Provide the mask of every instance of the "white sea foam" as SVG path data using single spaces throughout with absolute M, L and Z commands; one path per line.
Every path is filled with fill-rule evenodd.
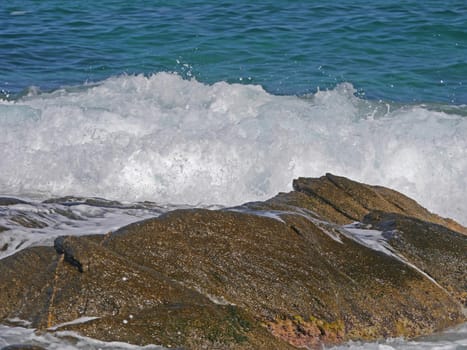
M 441 333 L 413 340 L 407 340 L 400 338 L 387 339 L 376 342 L 369 343 L 367 342 L 352 342 L 339 346 L 328 348 L 325 349 L 336 350 L 422 350 L 459 350 L 467 348 L 467 324 L 464 324 Z
M 272 210 L 261 210 L 249 209 L 248 207 L 240 206 L 238 207 L 228 208 L 227 210 L 232 212 L 236 212 L 255 215 L 263 217 L 265 217 L 276 220 L 282 223 L 286 222 L 281 218 L 280 214 L 288 214 L 288 212 Z M 297 214 L 292 212 L 291 212 L 291 214 Z
M 36 334 L 35 329 L 16 326 L 12 327 L 0 325 L 0 348 L 10 345 L 20 344 L 41 346 L 49 350 L 77 350 L 81 349 L 92 350 L 102 350 L 106 349 L 113 350 L 163 350 L 168 348 L 154 345 L 141 346 L 133 345 L 122 342 L 105 342 L 82 336 L 74 332 L 67 331 L 51 332 Z
M 353 223 L 348 225 L 344 225 L 341 232 L 351 238 L 363 245 L 371 249 L 381 252 L 385 254 L 399 259 L 399 257 L 393 250 L 383 235 L 383 231 L 376 230 L 370 229 L 366 227 L 362 227 L 362 224 L 358 222 Z
M 50 331 L 55 331 L 60 328 L 71 325 L 75 325 L 89 322 L 100 318 L 98 317 L 80 317 L 80 318 L 67 322 L 62 323 L 49 328 L 47 329 Z
M 8 345 L 17 344 L 32 344 L 45 347 L 50 350 L 107 349 L 124 350 L 122 349 L 135 350 L 139 349 L 152 350 L 162 350 L 167 348 L 154 345 L 150 345 L 142 347 L 125 343 L 117 342 L 105 342 L 81 336 L 73 332 L 65 331 L 36 334 L 34 329 L 17 326 L 15 327 L 0 325 L 0 348 Z M 346 344 L 326 349 L 339 350 L 417 350 L 421 349 L 432 350 L 458 350 L 467 348 L 467 323 L 441 333 L 415 340 L 405 340 L 401 338 L 380 340 L 379 342 L 350 342 Z
M 9 229 L 0 234 L 0 259 L 9 256 L 22 249 L 37 245 L 52 245 L 55 238 L 62 235 L 79 235 L 104 234 L 136 221 L 159 216 L 162 213 L 169 211 L 173 207 L 161 207 L 151 203 L 141 203 L 128 206 L 121 204 L 114 204 L 104 201 L 99 201 L 99 206 L 69 199 L 63 202 L 49 203 L 31 202 L 12 205 L 0 206 L 0 226 Z
M 330 91 L 321 91 L 306 97 L 268 95 L 260 86 L 218 83 L 209 86 L 168 73 L 161 73 L 151 76 L 124 76 L 111 78 L 98 85 L 27 96 L 15 102 L 0 101 L 0 194 L 47 197 L 54 195 L 94 196 L 131 201 L 146 200 L 168 203 L 215 203 L 229 205 L 268 198 L 280 191 L 291 190 L 291 179 L 300 176 L 320 176 L 327 172 L 343 175 L 359 181 L 392 187 L 416 199 L 429 209 L 467 224 L 467 203 L 464 199 L 467 188 L 467 118 L 457 114 L 434 111 L 422 106 L 390 106 L 357 98 L 351 84 L 342 84 Z

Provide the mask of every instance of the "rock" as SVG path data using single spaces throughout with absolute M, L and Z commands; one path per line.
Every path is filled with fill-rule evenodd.
M 6 197 L 0 197 L 0 206 L 6 206 L 20 204 L 26 204 L 28 203 L 24 201 L 16 198 Z
M 16 256 L 4 258 L 0 267 L 1 279 L 10 283 L 0 285 L 0 299 L 9 301 L 0 305 L 0 315 L 1 319 L 16 318 L 31 320 L 33 327 L 45 330 L 76 330 L 85 335 L 104 340 L 123 341 L 141 345 L 150 343 L 195 348 L 205 347 L 214 348 L 219 344 L 227 344 L 225 349 L 236 344 L 235 348 L 266 348 L 289 349 L 289 345 L 271 337 L 265 328 L 260 326 L 251 314 L 232 305 L 219 305 L 199 292 L 186 287 L 179 281 L 175 281 L 156 271 L 134 263 L 103 247 L 94 239 L 84 241 L 70 237 L 66 244 L 73 244 L 74 253 L 86 267 L 83 272 L 79 272 L 75 265 L 65 260 L 64 254 L 58 256 L 52 247 L 36 247 L 19 252 Z M 100 318 L 86 322 L 56 327 L 61 324 L 78 319 L 84 316 L 96 316 Z M 102 236 L 94 238 L 102 241 Z M 24 277 L 28 272 L 33 275 Z
M 293 181 L 293 187 L 295 191 L 302 193 L 307 194 L 310 199 L 318 203 L 312 208 L 321 215 L 331 221 L 342 223 L 349 223 L 353 221 L 362 221 L 365 215 L 375 210 L 390 213 L 395 213 L 442 225 L 452 230 L 465 234 L 467 234 L 467 229 L 451 219 L 443 218 L 430 212 L 411 199 L 394 190 L 379 186 L 372 186 L 356 182 L 343 177 L 336 176 L 328 173 L 324 176 L 316 179 L 312 178 L 300 178 Z
M 467 280 L 466 276 L 467 268 L 467 241 L 464 235 L 454 232 L 441 225 L 428 222 L 398 214 L 391 214 L 380 212 L 373 212 L 364 218 L 363 222 L 370 224 L 375 228 L 382 231 L 387 241 L 396 252 L 407 259 L 411 263 L 420 268 L 435 280 L 452 295 L 467 309 Z
M 13 344 L 15 345 L 11 345 L 1 348 L 1 350 L 45 350 L 45 348 L 38 346 L 34 345 L 22 344 Z
M 54 240 L 54 247 L 57 253 L 61 255 L 63 254 L 63 259 L 70 264 L 78 269 L 79 272 L 84 272 L 83 264 L 76 256 L 73 247 L 69 242 L 73 238 L 69 237 L 65 237 L 61 236 Z
M 80 197 L 68 196 L 63 197 L 55 198 L 44 200 L 43 203 L 48 204 L 60 204 L 66 206 L 72 206 L 86 204 L 84 205 L 93 206 L 111 208 L 118 208 L 125 207 L 123 204 L 117 201 L 110 201 L 105 199 L 99 198 Z
M 106 236 L 59 237 L 54 248 L 38 247 L 30 248 L 0 261 L 0 299 L 9 301 L 0 305 L 0 320 L 17 317 L 32 322 L 32 326 L 42 330 L 74 330 L 84 335 L 108 341 L 117 340 L 141 345 L 150 344 L 197 349 L 284 349 L 335 344 L 352 339 L 372 339 L 402 336 L 412 337 L 430 333 L 463 322 L 462 306 L 466 298 L 467 237 L 461 225 L 430 213 L 412 200 L 392 190 L 358 183 L 328 174 L 320 179 L 296 179 L 293 192 L 280 194 L 265 202 L 248 203 L 240 207 L 216 211 L 197 209 L 172 211 L 158 218 L 135 223 Z M 381 235 L 391 247 L 389 253 L 372 249 L 343 226 L 359 220 L 361 227 L 382 231 Z M 78 323 L 68 323 L 83 317 L 98 317 Z

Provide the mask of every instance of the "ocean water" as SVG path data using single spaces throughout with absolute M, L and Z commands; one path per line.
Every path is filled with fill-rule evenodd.
M 98 2 L 86 0 L 70 3 L 57 0 L 10 0 L 2 2 L 0 9 L 0 60 L 2 67 L 0 86 L 7 93 L 15 95 L 34 85 L 47 92 L 64 85 L 79 85 L 86 81 L 98 82 L 106 78 L 124 73 L 132 74 L 174 71 L 185 77 L 195 77 L 198 81 L 209 83 L 222 81 L 258 84 L 273 94 L 301 94 L 315 92 L 317 88 L 332 89 L 337 83 L 350 82 L 370 98 L 406 102 L 437 102 L 463 104 L 467 103 L 467 88 L 465 80 L 467 73 L 467 34 L 465 30 L 467 6 L 464 0 L 452 0 L 447 3 L 436 1 L 371 1 L 355 0 L 348 2 L 334 1 L 233 1 L 229 0 L 159 1 L 138 0 L 130 1 L 103 0 Z
M 0 207 L 0 224 L 11 229 L 0 236 L 3 257 L 33 244 L 49 244 L 57 235 L 103 233 L 134 221 L 154 216 L 177 207 L 217 207 L 264 199 L 291 188 L 292 179 L 299 176 L 321 176 L 327 171 L 359 181 L 391 187 L 413 198 L 431 210 L 467 225 L 467 29 L 467 3 L 463 1 L 307 1 L 180 1 L 114 0 L 67 2 L 55 0 L 11 0 L 0 2 L 0 197 L 21 197 L 25 203 Z M 424 342 L 423 349 L 465 349 L 465 326 Z M 349 343 L 348 349 L 415 349 L 417 344 L 402 340 L 390 340 L 376 344 Z M 11 339 L 11 328 L 1 328 L 0 339 Z M 48 339 L 52 349 L 56 340 Z

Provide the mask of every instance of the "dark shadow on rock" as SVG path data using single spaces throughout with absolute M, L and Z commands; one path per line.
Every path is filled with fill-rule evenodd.
M 27 204 L 27 202 L 16 198 L 6 197 L 0 197 L 0 205 L 2 206 L 6 206 L 20 204 Z

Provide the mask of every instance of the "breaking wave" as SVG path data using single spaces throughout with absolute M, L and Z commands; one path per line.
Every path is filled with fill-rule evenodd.
M 264 199 L 291 188 L 291 180 L 299 176 L 321 176 L 327 171 L 360 181 L 392 187 L 414 198 L 431 210 L 466 223 L 467 202 L 463 199 L 467 191 L 467 108 L 463 106 L 396 105 L 378 101 L 371 101 L 357 95 L 350 83 L 341 84 L 332 90 L 321 91 L 305 96 L 280 96 L 269 94 L 261 86 L 221 83 L 207 85 L 169 73 L 159 73 L 151 76 L 140 75 L 112 77 L 100 83 L 42 93 L 32 89 L 24 96 L 14 101 L 0 101 L 0 194 L 34 198 L 73 195 L 132 201 L 150 200 L 160 203 L 209 204 L 233 205 L 247 201 Z

